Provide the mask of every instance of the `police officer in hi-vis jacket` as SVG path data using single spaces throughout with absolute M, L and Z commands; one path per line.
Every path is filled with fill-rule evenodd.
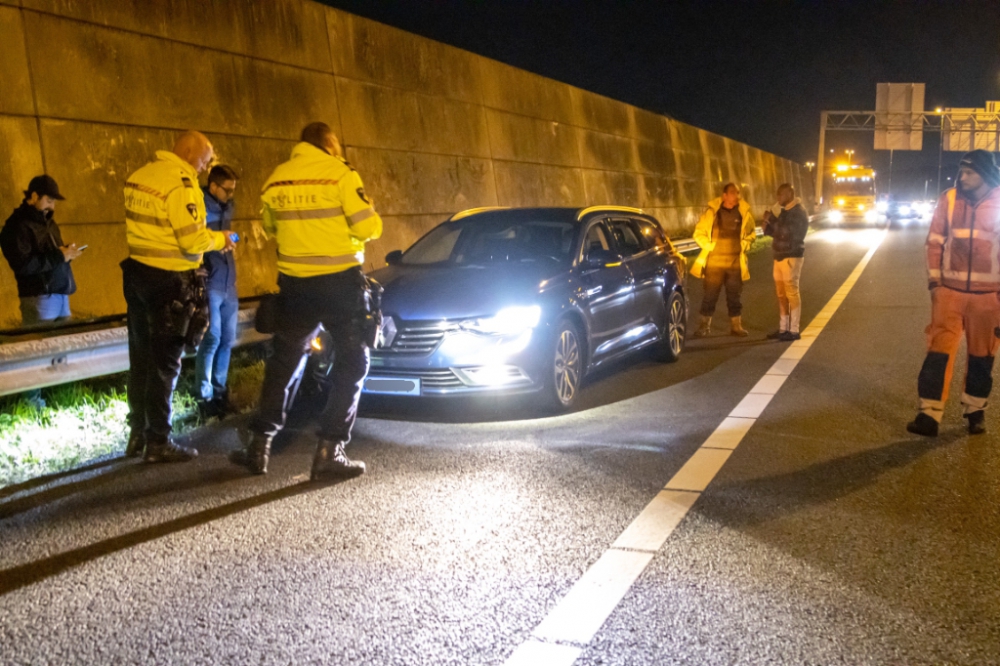
M 372 320 L 369 287 L 362 270 L 365 242 L 381 237 L 382 222 L 365 193 L 360 176 L 342 157 L 340 143 L 329 126 L 316 122 L 305 127 L 289 161 L 279 165 L 265 183 L 262 192 L 264 227 L 277 241 L 278 295 L 277 300 L 278 326 L 273 339 L 273 354 L 267 362 L 259 407 L 251 423 L 251 432 L 244 448 L 231 453 L 231 460 L 257 474 L 266 473 L 272 438 L 283 426 L 313 339 L 322 325 L 332 338 L 335 352 L 332 389 L 326 406 L 319 419 L 318 441 L 312 468 L 312 479 L 352 478 L 365 472 L 364 462 L 350 460 L 343 451 L 349 442 L 364 379 L 368 371 Z
M 195 272 L 202 266 L 202 253 L 209 251 L 231 252 L 235 245 L 226 233 L 207 230 L 204 200 L 197 175 L 207 167 L 213 156 L 213 146 L 201 132 L 189 131 L 180 135 L 171 151 L 156 151 L 156 160 L 142 167 L 128 178 L 124 188 L 126 229 L 129 257 L 121 263 L 127 314 L 130 372 L 127 386 L 130 433 L 125 454 L 130 457 L 142 454 L 146 462 L 176 462 L 189 460 L 197 455 L 196 450 L 178 445 L 171 440 L 171 399 L 181 367 L 181 358 L 186 345 L 195 345 L 207 326 L 203 279 Z

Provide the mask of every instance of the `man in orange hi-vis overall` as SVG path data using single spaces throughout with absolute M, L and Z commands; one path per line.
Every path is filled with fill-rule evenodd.
M 956 188 L 948 190 L 940 197 L 934 213 L 926 245 L 932 305 L 931 322 L 927 329 L 928 351 L 918 378 L 919 414 L 906 426 L 909 432 L 931 437 L 936 436 L 948 395 L 956 354 L 964 331 L 967 343 L 968 359 L 964 391 L 961 400 L 970 435 L 985 433 L 985 410 L 991 389 L 994 358 L 1000 343 L 1000 195 L 1000 172 L 991 153 L 975 149 L 961 159 Z

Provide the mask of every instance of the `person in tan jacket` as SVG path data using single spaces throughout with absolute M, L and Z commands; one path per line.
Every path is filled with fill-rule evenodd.
M 928 350 L 918 378 L 919 411 L 915 419 L 906 426 L 909 432 L 930 437 L 937 436 L 952 377 L 955 359 L 964 331 L 968 356 L 964 391 L 961 400 L 970 435 L 985 433 L 985 410 L 992 387 L 992 372 L 995 356 L 1000 343 L 1000 227 L 1000 172 L 991 153 L 976 149 L 961 159 L 956 188 L 948 189 L 940 198 L 933 216 L 926 244 L 929 282 L 932 303 L 930 324 L 926 329 Z
M 743 282 L 749 280 L 747 253 L 756 238 L 756 225 L 748 204 L 740 199 L 740 189 L 733 183 L 728 183 L 724 186 L 722 196 L 709 202 L 708 207 L 698 221 L 693 236 L 701 251 L 691 269 L 691 275 L 697 278 L 704 278 L 703 298 L 700 310 L 701 321 L 693 337 L 703 337 L 710 334 L 712 317 L 721 291 L 725 287 L 728 313 L 731 326 L 730 331 L 732 335 L 743 337 L 748 335 L 741 323 L 742 306 L 741 299 Z

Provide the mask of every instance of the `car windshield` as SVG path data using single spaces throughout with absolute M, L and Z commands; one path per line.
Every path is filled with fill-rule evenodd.
M 835 182 L 834 187 L 835 196 L 870 196 L 874 195 L 874 182 L 869 179 L 865 180 L 864 179 L 839 179 Z
M 448 264 L 459 265 L 482 265 L 502 263 L 543 262 L 569 263 L 576 225 L 569 222 L 537 220 L 514 221 L 495 218 L 487 220 L 466 220 L 441 224 L 407 250 L 403 256 L 402 263 L 408 265 Z

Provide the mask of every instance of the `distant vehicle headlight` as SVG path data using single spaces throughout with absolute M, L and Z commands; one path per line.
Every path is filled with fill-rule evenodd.
M 845 217 L 841 211 L 833 210 L 829 212 L 828 217 L 829 221 L 833 223 L 841 223 Z
M 921 202 L 917 204 L 916 203 L 915 208 L 916 212 L 920 215 L 928 215 L 931 211 L 931 207 L 929 203 L 925 202 Z
M 845 204 L 845 199 L 841 198 L 837 200 L 837 205 L 842 206 L 846 205 Z
M 888 210 L 888 203 L 883 201 L 876 204 L 876 210 L 880 213 L 886 213 Z
M 912 211 L 911 207 L 907 205 L 905 205 L 900 207 L 899 211 L 901 215 L 910 215 Z
M 864 221 L 867 223 L 874 223 L 878 222 L 879 218 L 879 213 L 875 210 L 870 210 L 864 213 Z
M 495 316 L 470 320 L 461 323 L 461 329 L 485 334 L 498 335 L 517 335 L 537 326 L 540 320 L 541 308 L 536 306 L 518 306 L 505 308 L 499 311 Z

